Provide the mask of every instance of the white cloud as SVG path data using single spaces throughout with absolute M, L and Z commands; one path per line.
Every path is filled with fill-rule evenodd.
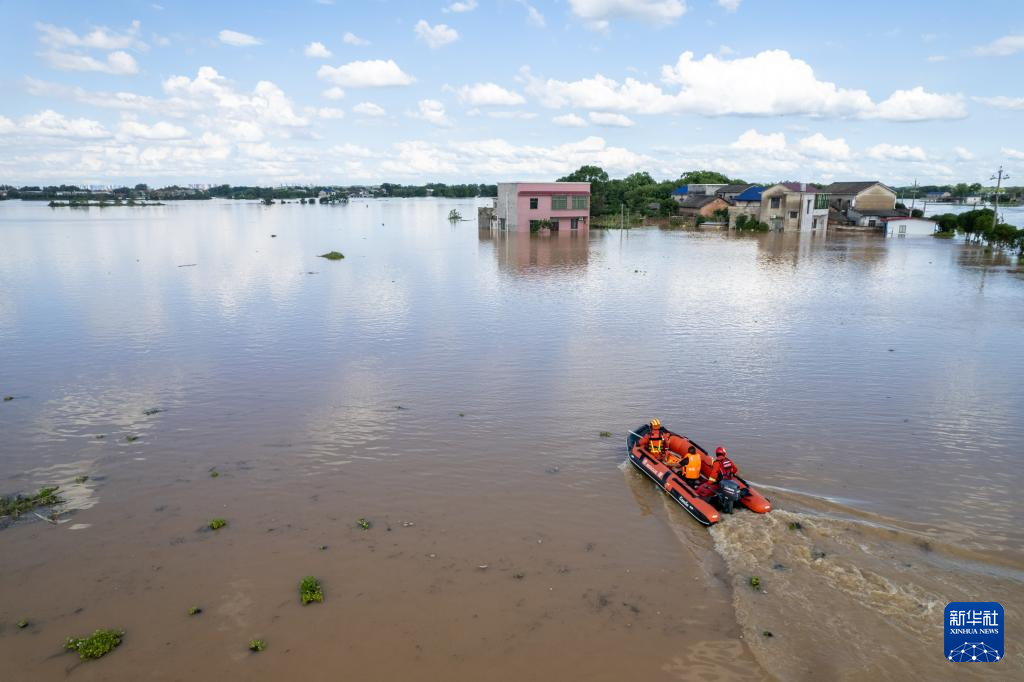
M 610 20 L 616 18 L 637 19 L 656 25 L 664 25 L 674 22 L 686 12 L 686 4 L 681 0 L 569 0 L 571 9 L 574 14 L 585 21 L 589 27 L 599 30 L 607 30 Z
M 342 39 L 344 43 L 355 46 L 365 46 L 370 44 L 370 41 L 364 39 L 350 32 L 346 32 Z
M 339 100 L 345 98 L 345 92 L 341 87 L 334 86 L 325 90 L 321 93 L 323 97 L 332 100 Z
M 947 57 L 943 55 L 931 55 L 927 57 L 927 61 L 934 63 L 943 62 L 947 60 Z
M 150 126 L 142 123 L 132 118 L 124 118 L 118 128 L 119 137 L 134 138 L 149 140 L 176 140 L 188 138 L 190 134 L 186 128 L 168 122 L 160 121 Z
M 494 83 L 488 82 L 462 86 L 455 91 L 461 103 L 470 106 L 512 106 L 525 103 L 525 99 L 518 93 L 504 88 Z
M 108 54 L 105 62 L 87 55 L 67 53 L 52 50 L 42 54 L 51 67 L 59 70 L 72 71 L 94 71 L 116 75 L 134 75 L 139 71 L 136 61 L 129 53 L 122 51 L 115 51 Z
M 314 112 L 317 117 L 321 119 L 334 120 L 339 120 L 344 118 L 345 113 L 343 109 L 332 107 L 323 107 L 314 109 Z
M 355 61 L 336 67 L 332 67 L 327 65 L 321 66 L 317 73 L 318 77 L 341 86 L 352 87 L 381 87 L 410 85 L 415 79 L 401 70 L 394 60 L 377 60 Z
M 386 115 L 386 110 L 375 103 L 365 101 L 355 105 L 352 109 L 354 113 L 360 114 L 364 116 L 373 117 L 382 117 Z
M 815 158 L 834 160 L 842 160 L 850 157 L 850 149 L 844 138 L 830 139 L 820 133 L 815 133 L 807 137 L 803 138 L 796 143 L 796 150 L 810 157 Z
M 489 118 L 505 120 L 519 119 L 524 120 L 529 120 L 537 117 L 537 113 L 518 110 L 504 111 L 498 110 L 500 111 L 488 111 L 486 114 Z
M 478 3 L 477 0 L 467 0 L 452 3 L 442 10 L 446 13 L 457 13 L 470 12 L 477 8 Z
M 726 59 L 709 54 L 697 61 L 691 52 L 683 52 L 675 64 L 661 67 L 662 83 L 679 90 L 668 93 L 659 85 L 630 78 L 620 82 L 600 74 L 575 81 L 544 80 L 533 76 L 526 66 L 519 72 L 529 94 L 538 98 L 542 105 L 553 108 L 571 107 L 642 114 L 693 113 L 709 116 L 735 115 L 748 116 L 803 115 L 813 117 L 874 118 L 905 121 L 965 117 L 966 113 L 962 96 L 929 93 L 920 88 L 896 91 L 887 99 L 877 105 L 864 90 L 841 88 L 834 83 L 818 80 L 809 64 L 782 50 L 771 50 L 749 57 Z
M 981 56 L 1008 56 L 1024 50 L 1024 34 L 1016 34 L 1001 37 L 986 45 L 975 47 L 974 54 Z
M 1005 147 L 1000 150 L 1002 154 L 1010 158 L 1018 160 L 1024 160 L 1024 151 L 1020 151 L 1012 148 L 1007 148 Z
M 580 141 L 554 146 L 517 146 L 499 138 L 460 143 L 457 150 L 448 144 L 419 141 L 400 142 L 393 145 L 393 151 L 379 167 L 379 173 L 385 177 L 403 177 L 418 178 L 427 175 L 435 177 L 439 174 L 461 174 L 489 178 L 514 177 L 548 179 L 565 174 L 583 165 L 591 164 L 600 166 L 612 174 L 620 175 L 651 167 L 654 159 L 617 147 L 609 147 L 601 137 L 588 137 Z
M 991 107 L 1002 109 L 1015 110 L 1024 110 L 1024 97 L 993 96 L 995 97 L 975 97 L 974 99 Z
M 15 131 L 16 127 L 12 120 L 3 116 L 0 116 L 0 135 L 13 133 Z
M 518 0 L 521 5 L 527 10 L 527 22 L 532 25 L 539 28 L 544 28 L 546 25 L 546 21 L 544 15 L 526 0 Z
M 200 125 L 217 130 L 230 137 L 247 141 L 260 141 L 268 131 L 286 137 L 289 130 L 309 126 L 309 120 L 295 112 L 292 102 L 277 85 L 269 81 L 259 81 L 250 95 L 237 91 L 230 82 L 211 67 L 205 66 L 199 69 L 194 79 L 184 76 L 173 76 L 164 81 L 163 88 L 166 94 L 170 96 L 170 103 L 176 107 L 201 112 L 197 118 Z
M 261 45 L 264 41 L 251 35 L 227 29 L 219 31 L 218 37 L 220 41 L 225 44 L 238 47 L 255 46 Z
M 79 86 L 68 86 L 26 77 L 25 82 L 27 91 L 33 95 L 45 97 L 70 99 L 97 107 L 130 110 L 150 110 L 155 109 L 163 103 L 152 97 L 126 92 L 87 91 Z
M 785 135 L 781 133 L 760 134 L 756 129 L 749 129 L 740 135 L 738 139 L 730 145 L 733 149 L 766 152 L 779 152 L 785 150 L 787 146 Z
M 369 158 L 373 156 L 373 152 L 368 148 L 350 143 L 342 143 L 344 144 L 336 145 L 330 149 L 330 152 L 334 154 L 364 158 Z
M 52 110 L 45 110 L 37 114 L 24 117 L 20 122 L 19 131 L 30 135 L 92 139 L 108 137 L 109 133 L 99 122 L 83 118 L 69 119 Z
M 962 95 L 939 94 L 929 93 L 919 86 L 909 90 L 897 90 L 888 98 L 878 104 L 874 112 L 864 117 L 896 121 L 917 121 L 947 118 L 963 118 L 967 116 L 967 112 Z
M 718 3 L 722 8 L 731 13 L 733 13 L 737 11 L 741 3 L 741 0 L 717 0 Z
M 588 117 L 591 122 L 596 125 L 610 127 L 632 127 L 635 123 L 625 115 L 621 114 L 605 112 L 589 112 Z
M 927 156 L 924 150 L 920 146 L 900 145 L 895 145 L 886 143 L 882 143 L 873 146 L 867 150 L 867 156 L 873 159 L 879 160 L 906 161 L 927 161 Z
M 311 58 L 330 58 L 332 54 L 323 43 L 314 41 L 305 47 L 304 52 L 305 56 Z
M 412 117 L 421 119 L 439 127 L 450 127 L 453 123 L 447 116 L 443 103 L 437 100 L 429 99 L 423 99 L 418 102 L 418 111 L 408 113 Z
M 437 49 L 453 42 L 457 40 L 459 36 L 456 30 L 444 24 L 439 24 L 432 26 L 426 21 L 421 19 L 414 27 L 414 31 L 418 39 L 423 42 L 432 49 Z
M 95 49 L 112 51 L 132 48 L 144 51 L 148 46 L 138 38 L 140 27 L 140 21 L 133 21 L 128 29 L 122 32 L 113 31 L 105 27 L 97 27 L 87 34 L 80 36 L 69 29 L 39 22 L 35 25 L 40 34 L 40 41 L 56 49 L 75 48 Z
M 583 118 L 573 113 L 557 116 L 552 119 L 552 122 L 557 125 L 565 127 L 584 127 L 587 125 L 587 121 Z
M 976 156 L 963 146 L 956 146 L 953 150 L 955 154 L 959 160 L 969 161 L 974 159 Z

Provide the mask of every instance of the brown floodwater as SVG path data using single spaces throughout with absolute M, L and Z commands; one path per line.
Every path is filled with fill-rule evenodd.
M 0 495 L 62 485 L 58 521 L 0 519 L 0 678 L 7 680 L 362 679 L 818 680 L 1024 677 L 1019 628 L 1024 621 L 1024 517 L 1016 503 L 1024 441 L 1024 269 L 1015 258 L 954 241 L 833 234 L 730 235 L 660 229 L 511 236 L 445 220 L 451 207 L 475 216 L 474 201 L 356 200 L 346 206 L 262 205 L 240 202 L 182 202 L 160 207 L 75 210 L 0 201 L 0 393 L 15 399 L 0 403 Z M 769 516 L 740 511 L 709 530 L 700 526 L 624 462 L 626 432 L 654 416 L 708 447 L 724 443 L 743 471 L 774 503 Z M 943 607 L 950 601 L 999 601 L 1007 611 L 1007 652 L 997 664 L 966 666 L 943 658 Z M 127 630 L 122 647 L 100 661 L 83 663 L 61 644 L 102 627 Z M 326 601 L 301 607 L 297 584 L 306 574 L 321 578 Z M 315 256 L 335 248 L 347 257 L 334 263 Z M 214 516 L 229 521 L 219 532 L 204 529 Z M 253 637 L 266 640 L 265 652 L 246 650 Z

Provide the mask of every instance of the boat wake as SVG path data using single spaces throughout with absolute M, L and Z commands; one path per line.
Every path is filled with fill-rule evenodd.
M 1010 618 L 1019 619 L 1024 570 L 976 552 L 966 552 L 898 522 L 869 513 L 865 519 L 850 515 L 842 504 L 817 498 L 807 501 L 798 492 L 773 495 L 773 502 L 784 507 L 766 515 L 736 513 L 710 529 L 715 549 L 726 563 L 732 583 L 734 610 L 749 648 L 767 672 L 783 679 L 908 679 L 950 674 L 943 652 L 943 612 L 950 601 L 1002 601 Z M 1008 669 L 1024 676 L 1024 655 L 1003 661 Z M 957 670 L 957 674 L 984 675 L 984 670 Z

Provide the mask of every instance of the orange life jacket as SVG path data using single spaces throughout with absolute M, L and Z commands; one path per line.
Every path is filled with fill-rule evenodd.
M 701 457 L 699 453 L 688 454 L 685 466 L 684 473 L 684 477 L 688 479 L 697 479 L 700 477 L 701 467 Z

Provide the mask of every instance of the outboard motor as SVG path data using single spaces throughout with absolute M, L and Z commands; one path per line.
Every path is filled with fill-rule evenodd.
M 720 482 L 715 497 L 720 508 L 725 513 L 732 514 L 734 505 L 742 498 L 742 490 L 736 481 L 729 479 L 725 479 Z

